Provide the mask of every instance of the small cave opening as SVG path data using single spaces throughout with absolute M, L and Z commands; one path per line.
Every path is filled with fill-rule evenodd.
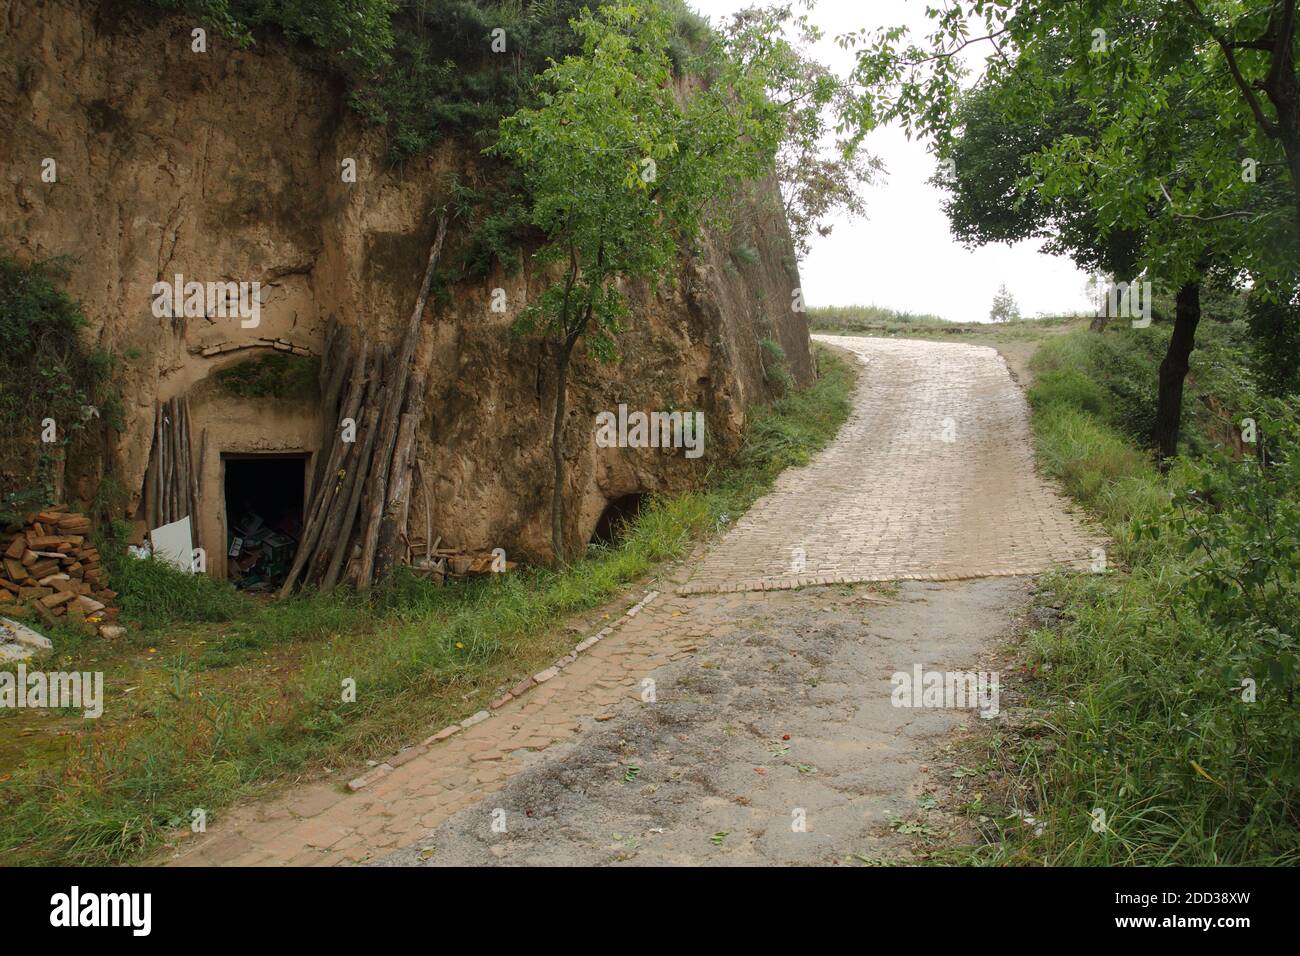
M 237 588 L 253 591 L 273 590 L 281 584 L 289 571 L 302 531 L 308 455 L 303 454 L 260 454 L 256 455 L 224 455 L 224 496 L 227 536 L 226 566 L 228 577 Z
M 638 516 L 647 499 L 646 492 L 633 492 L 609 501 L 596 524 L 590 540 L 591 544 L 609 546 L 617 544 L 624 536 L 627 525 Z

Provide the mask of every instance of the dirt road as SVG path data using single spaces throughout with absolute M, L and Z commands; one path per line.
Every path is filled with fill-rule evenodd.
M 708 552 L 670 570 L 617 626 L 544 680 L 454 735 L 395 756 L 356 794 L 323 783 L 230 813 L 206 838 L 184 847 L 177 862 L 196 864 L 327 864 L 369 862 L 393 865 L 624 863 L 826 863 L 907 855 L 909 842 L 895 830 L 934 786 L 926 761 L 959 723 L 976 719 L 971 708 L 893 706 L 894 673 L 972 671 L 1026 597 L 1028 576 L 1056 564 L 1086 565 L 1096 544 L 1033 469 L 1024 399 L 994 349 L 945 343 L 835 337 L 865 363 L 850 419 L 834 443 L 805 468 L 792 470 Z M 883 592 L 860 583 L 897 581 Z

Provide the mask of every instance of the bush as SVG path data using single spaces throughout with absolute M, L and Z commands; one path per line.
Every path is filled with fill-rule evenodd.
M 369 75 L 388 62 L 393 41 L 392 18 L 396 5 L 393 0 L 146 0 L 162 10 L 193 14 L 242 46 L 252 45 L 254 29 L 269 27 L 277 28 L 291 40 L 304 41 L 330 53 L 345 70 L 356 75 Z
M 25 265 L 0 255 L 0 432 L 5 436 L 0 457 L 0 492 L 11 492 L 41 484 L 48 500 L 49 489 L 44 471 L 52 449 L 71 446 L 86 434 L 89 423 L 97 419 L 113 428 L 122 428 L 121 405 L 111 386 L 112 359 L 109 354 L 86 346 L 81 336 L 87 324 L 79 306 L 56 285 L 68 277 L 68 261 L 56 260 Z M 51 444 L 40 440 L 45 418 L 54 420 L 57 440 Z
M 1252 358 L 1263 389 L 1271 396 L 1280 397 L 1300 394 L 1300 303 L 1270 302 L 1261 296 L 1250 299 L 1247 309 L 1248 319 L 1254 338 Z
M 1231 650 L 1220 676 L 1233 688 L 1249 677 L 1259 684 L 1259 698 L 1285 707 L 1291 731 L 1300 731 L 1300 714 L 1294 708 L 1300 635 L 1300 431 L 1294 411 L 1278 403 L 1258 422 L 1265 465 L 1256 459 L 1237 463 L 1218 453 L 1187 466 L 1188 488 L 1160 531 L 1180 541 L 1193 569 L 1187 594 L 1204 620 L 1224 635 Z M 1300 741 L 1300 733 L 1291 733 L 1292 741 Z
M 778 342 L 769 337 L 760 340 L 760 348 L 765 379 L 779 397 L 793 390 L 795 383 L 789 370 L 787 356 Z
M 287 400 L 315 398 L 318 391 L 319 359 L 272 351 L 218 371 L 213 377 L 216 384 L 226 394 L 240 398 L 253 398 L 272 397 Z

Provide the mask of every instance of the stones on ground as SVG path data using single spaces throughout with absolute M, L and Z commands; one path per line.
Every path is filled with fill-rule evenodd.
M 384 763 L 377 766 L 366 773 L 350 781 L 347 786 L 350 791 L 356 792 L 362 789 L 391 772 L 394 768 L 389 763 Z
M 425 746 L 443 741 L 460 732 L 462 728 L 460 724 L 453 724 L 432 735 L 423 742 Z
M 420 747 L 410 747 L 389 758 L 387 764 L 394 768 L 399 767 L 409 762 L 422 754 L 424 749 Z
M 530 676 L 521 681 L 512 688 L 509 693 L 515 697 L 520 696 L 532 687 L 536 685 L 534 678 Z

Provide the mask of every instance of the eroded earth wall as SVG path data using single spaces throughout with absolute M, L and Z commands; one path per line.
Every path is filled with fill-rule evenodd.
M 127 419 L 112 464 L 137 509 L 149 456 L 157 402 L 187 394 L 196 446 L 202 441 L 200 526 L 205 542 L 225 541 L 221 480 L 223 455 L 316 452 L 321 440 L 320 400 L 236 397 L 211 386 L 213 372 L 273 350 L 317 357 L 330 315 L 375 341 L 396 342 L 416 295 L 450 174 L 472 184 L 494 175 L 473 145 L 452 139 L 397 170 L 385 164 L 382 131 L 366 127 L 347 109 L 343 84 L 310 53 L 267 36 L 241 51 L 209 31 L 207 53 L 192 52 L 187 17 L 153 17 L 128 4 L 67 0 L 0 2 L 0 250 L 22 261 L 74 256 L 69 292 L 82 303 L 94 343 L 116 355 Z M 767 396 L 760 339 L 778 340 L 799 383 L 813 376 L 805 318 L 790 305 L 800 280 L 774 185 L 756 184 L 731 236 L 714 238 L 656 293 L 629 288 L 632 313 L 617 364 L 604 365 L 580 353 L 572 376 L 567 424 L 569 536 L 588 536 L 606 503 L 628 493 L 685 487 L 712 461 L 735 450 L 747 406 Z M 453 545 L 474 548 L 505 547 L 524 558 L 547 555 L 552 367 L 537 342 L 511 333 L 514 314 L 543 284 L 525 257 L 523 271 L 454 281 L 431 299 L 424 320 L 434 325 L 434 355 L 418 452 L 429 495 L 417 481 L 411 519 Z M 706 454 L 689 461 L 680 450 L 597 448 L 594 415 L 624 402 L 634 409 L 700 409 L 710 422 Z M 153 285 L 179 275 L 189 282 L 260 282 L 258 324 L 212 313 L 186 318 L 155 315 Z M 506 292 L 507 312 L 491 310 L 493 289 Z M 356 182 L 345 182 L 341 169 L 355 159 Z M 452 223 L 447 259 L 463 238 Z M 56 181 L 42 180 L 53 159 Z M 735 256 L 741 243 L 758 253 Z

